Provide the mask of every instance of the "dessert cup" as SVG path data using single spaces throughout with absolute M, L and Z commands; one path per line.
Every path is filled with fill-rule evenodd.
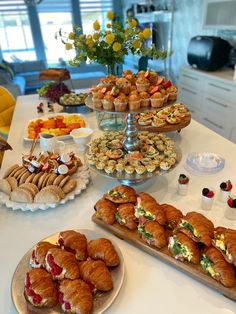
M 183 196 L 187 195 L 188 191 L 188 185 L 189 185 L 188 183 L 184 184 L 178 183 L 177 193 L 182 196 Z
M 226 206 L 225 215 L 224 214 L 225 218 L 226 218 L 230 220 L 236 220 L 236 209 L 235 207 L 231 207 L 227 204 Z
M 226 203 L 230 195 L 230 192 L 232 191 L 225 191 L 221 189 L 220 189 L 219 193 L 219 197 L 218 198 L 220 202 Z
M 203 210 L 211 210 L 214 198 L 215 197 L 207 197 L 203 195 L 202 196 L 201 206 Z

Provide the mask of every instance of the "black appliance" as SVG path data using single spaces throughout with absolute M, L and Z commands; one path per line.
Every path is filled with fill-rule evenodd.
M 232 47 L 227 41 L 220 38 L 221 37 L 209 36 L 196 36 L 191 39 L 188 48 L 187 58 L 190 65 L 199 69 L 209 71 L 214 71 L 219 69 L 226 65 L 229 61 L 230 51 Z

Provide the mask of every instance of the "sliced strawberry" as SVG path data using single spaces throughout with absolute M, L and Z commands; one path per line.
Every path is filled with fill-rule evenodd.
M 64 294 L 61 292 L 59 292 L 59 294 L 58 299 L 60 304 L 63 304 L 64 302 Z
M 42 299 L 43 298 L 39 295 L 35 294 L 32 299 L 33 303 L 36 305 L 41 303 Z
M 232 183 L 229 181 L 225 184 L 227 184 L 227 186 L 225 190 L 226 191 L 230 191 L 233 187 Z
M 187 179 L 182 179 L 184 180 L 179 180 L 179 183 L 182 184 L 186 184 L 190 181 Z
M 164 80 L 163 76 L 162 78 L 159 78 L 157 82 L 157 85 L 161 85 L 164 81 Z
M 30 278 L 29 273 L 26 274 L 25 285 L 25 286 L 27 290 L 30 286 L 32 284 L 30 282 Z
M 159 86 L 155 86 L 150 92 L 150 94 L 153 94 L 159 91 Z
M 32 258 L 35 259 L 36 258 L 35 251 L 34 249 L 32 252 Z
M 48 254 L 47 257 L 47 261 L 50 267 L 54 265 L 54 259 L 52 255 L 53 254 Z
M 166 89 L 172 85 L 170 81 L 168 81 L 164 83 L 161 85 Z
M 26 288 L 26 292 L 28 296 L 32 297 L 36 294 L 35 293 L 30 286 L 27 290 Z
M 144 75 L 145 78 L 148 78 L 150 75 L 150 70 L 147 70 Z
M 212 198 L 214 196 L 214 192 L 213 191 L 209 191 L 207 195 L 208 198 Z
M 71 308 L 71 306 L 69 302 L 65 302 L 64 304 L 65 308 L 65 310 L 70 310 Z
M 233 207 L 233 199 L 231 198 L 229 198 L 227 202 L 230 207 Z

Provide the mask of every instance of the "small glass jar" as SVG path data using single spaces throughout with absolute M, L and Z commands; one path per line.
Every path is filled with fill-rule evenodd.
M 178 184 L 177 193 L 182 196 L 183 196 L 187 195 L 188 191 L 188 189 L 189 183 L 183 184 L 182 184 L 178 182 Z

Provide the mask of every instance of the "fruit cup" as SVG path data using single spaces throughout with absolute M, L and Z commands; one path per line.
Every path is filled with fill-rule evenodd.
M 180 174 L 178 181 L 178 188 L 177 190 L 178 194 L 183 196 L 187 194 L 188 191 L 189 179 L 185 174 Z
M 230 197 L 229 198 L 227 202 L 227 205 L 225 213 L 225 217 L 230 220 L 236 220 L 236 198 L 234 199 Z
M 202 193 L 202 197 L 201 206 L 203 210 L 211 210 L 214 198 L 214 192 L 211 190 L 207 188 L 203 188 Z
M 229 180 L 225 182 L 223 182 L 220 184 L 219 199 L 220 202 L 226 203 L 230 195 L 231 191 L 233 187 L 233 186 L 230 180 Z

